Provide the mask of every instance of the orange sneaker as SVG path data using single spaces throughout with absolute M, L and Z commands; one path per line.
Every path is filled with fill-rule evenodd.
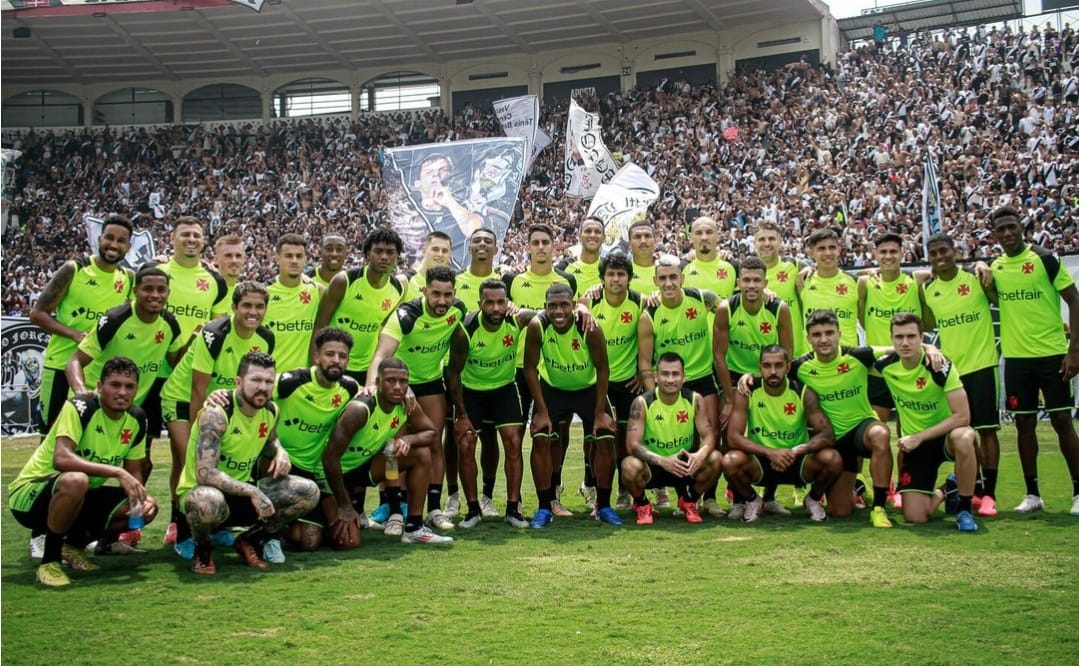
M 633 508 L 636 514 L 636 525 L 650 525 L 654 523 L 654 512 L 651 502 L 640 505 L 634 504 Z
M 982 517 L 994 517 L 998 513 L 995 500 L 993 497 L 987 495 L 983 497 L 981 502 L 977 509 L 977 514 Z
M 234 548 L 244 561 L 246 565 L 257 569 L 264 570 L 269 569 L 269 564 L 261 558 L 251 543 L 247 541 L 244 537 L 240 536 L 235 539 Z
M 677 504 L 678 507 L 684 514 L 686 521 L 690 523 L 701 523 L 703 520 L 698 510 L 696 502 L 689 502 L 680 497 Z
M 177 531 L 178 533 L 177 523 L 173 522 L 170 522 L 166 529 L 163 541 L 164 544 L 173 545 L 177 543 Z
M 192 572 L 199 575 L 212 575 L 216 574 L 216 567 L 212 557 L 212 553 L 208 553 L 206 559 L 204 560 L 198 555 L 195 556 L 191 569 Z

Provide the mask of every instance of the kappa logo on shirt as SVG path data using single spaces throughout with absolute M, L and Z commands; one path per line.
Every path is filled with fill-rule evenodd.
M 129 332 L 125 335 L 125 340 L 136 340 L 136 336 L 133 333 Z

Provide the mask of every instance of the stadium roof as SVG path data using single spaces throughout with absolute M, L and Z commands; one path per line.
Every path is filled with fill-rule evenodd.
M 861 16 L 842 19 L 837 22 L 847 42 L 872 38 L 874 24 L 881 23 L 894 33 L 900 29 L 909 32 L 931 29 L 995 23 L 1023 17 L 1023 0 L 930 0 L 926 2 L 915 2 L 869 10 Z
M 780 24 L 819 19 L 829 11 L 820 0 L 266 0 L 259 13 L 227 0 L 164 0 L 86 5 L 84 0 L 3 0 L 2 35 L 3 66 L 0 81 L 5 85 L 190 79 L 265 76 L 324 69 L 383 67 L 391 70 L 412 63 L 479 59 L 517 53 L 531 53 L 701 31 L 735 30 L 750 24 Z M 42 9 L 10 9 L 33 4 L 50 6 Z

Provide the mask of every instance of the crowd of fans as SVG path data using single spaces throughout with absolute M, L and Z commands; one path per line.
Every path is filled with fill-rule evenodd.
M 1079 252 L 1079 38 L 1068 25 L 1060 33 L 1048 25 L 1041 29 L 975 28 L 902 35 L 845 51 L 834 64 L 794 63 L 775 72 L 740 72 L 720 88 L 675 82 L 577 102 L 601 115 L 605 141 L 616 158 L 643 166 L 662 188 L 651 210 L 661 251 L 684 254 L 689 248 L 685 222 L 705 213 L 727 225 L 726 252 L 736 258 L 752 252 L 752 222 L 769 218 L 787 229 L 787 252 L 803 257 L 802 238 L 816 226 L 842 227 L 847 266 L 870 264 L 874 237 L 884 230 L 898 230 L 906 240 L 906 261 L 921 259 L 922 169 L 927 150 L 936 158 L 943 229 L 957 239 L 960 253 L 967 258 L 994 256 L 997 252 L 985 221 L 988 210 L 1005 203 L 1022 208 L 1031 239 L 1061 253 Z M 323 233 L 337 232 L 354 242 L 353 265 L 365 231 L 385 221 L 380 156 L 384 147 L 502 135 L 491 109 L 471 108 L 452 120 L 438 110 L 415 112 L 198 127 L 167 126 L 78 131 L 7 133 L 3 145 L 22 150 L 5 244 L 3 313 L 24 315 L 57 266 L 86 247 L 83 217 L 120 211 L 153 234 L 160 252 L 166 253 L 170 219 L 193 214 L 207 222 L 211 237 L 237 231 L 248 241 L 248 277 L 267 281 L 274 273 L 272 241 L 286 231 L 306 234 L 314 252 Z M 565 196 L 562 169 L 567 103 L 543 109 L 542 124 L 553 140 L 522 185 L 515 220 L 503 247 L 504 264 L 521 267 L 526 260 L 522 235 L 513 231 L 540 220 L 560 229 L 564 251 L 571 247 L 589 202 Z

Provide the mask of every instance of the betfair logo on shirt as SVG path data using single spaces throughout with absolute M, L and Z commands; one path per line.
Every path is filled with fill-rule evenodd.
M 1002 301 L 1036 301 L 1041 299 L 1042 295 L 1040 291 L 1024 289 L 1017 289 L 1009 291 L 999 291 L 999 299 Z

